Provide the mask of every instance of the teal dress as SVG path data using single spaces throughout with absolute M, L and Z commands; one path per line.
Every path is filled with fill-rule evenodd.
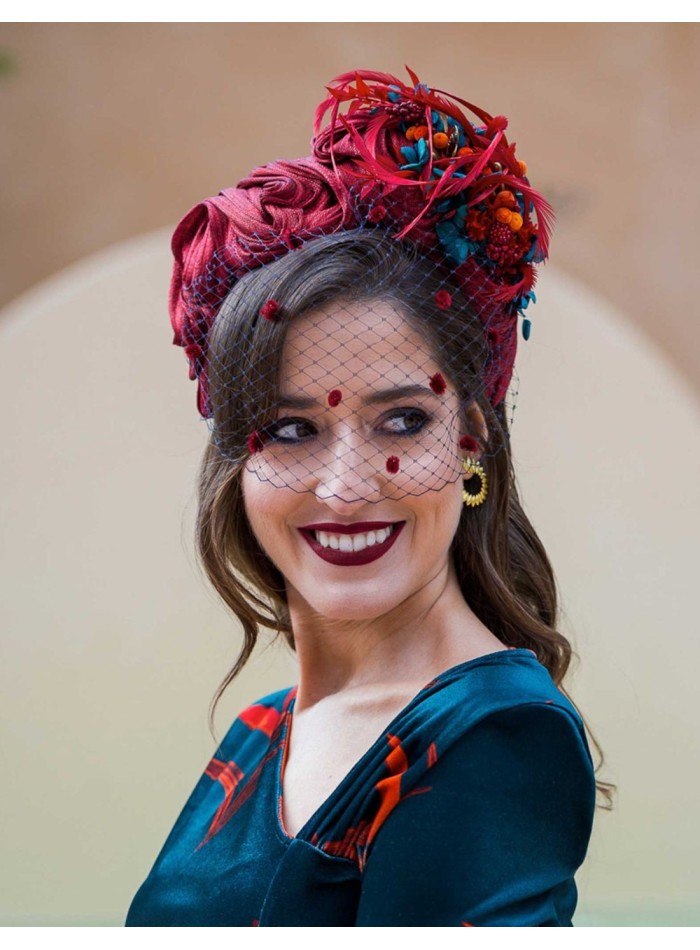
M 194 788 L 147 877 L 132 900 L 125 926 L 571 926 L 578 896 L 574 875 L 586 856 L 594 817 L 596 780 L 581 718 L 530 650 L 517 647 L 455 665 L 427 683 L 397 715 L 295 837 L 283 826 L 281 791 L 290 722 L 297 686 L 270 693 L 240 712 Z

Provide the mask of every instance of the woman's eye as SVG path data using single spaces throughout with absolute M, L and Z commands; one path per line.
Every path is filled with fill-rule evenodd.
M 418 433 L 430 420 L 430 416 L 420 409 L 403 409 L 392 413 L 387 419 L 392 434 L 404 435 Z
M 296 442 L 300 441 L 307 436 L 313 434 L 313 426 L 308 420 L 300 419 L 282 419 L 270 424 L 265 428 L 265 432 L 271 440 L 279 442 Z
M 269 440 L 280 443 L 298 443 L 317 434 L 315 426 L 308 420 L 300 418 L 285 418 L 269 424 L 264 430 Z M 431 417 L 421 409 L 407 408 L 394 411 L 386 417 L 380 428 L 385 432 L 393 436 L 412 435 L 417 433 L 429 422 Z

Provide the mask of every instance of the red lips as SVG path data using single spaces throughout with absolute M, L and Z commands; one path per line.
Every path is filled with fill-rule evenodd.
M 389 526 L 393 523 L 369 522 L 343 526 L 321 525 L 300 529 L 300 532 L 311 548 L 320 558 L 329 563 L 340 566 L 353 566 L 366 564 L 376 560 L 386 554 L 397 540 L 406 522 L 394 523 L 394 527 L 388 538 L 384 542 L 372 545 L 362 550 L 345 552 L 321 545 L 314 536 L 313 530 L 330 531 L 332 527 L 334 533 L 342 533 L 351 534 Z M 360 525 L 367 526 L 360 529 Z

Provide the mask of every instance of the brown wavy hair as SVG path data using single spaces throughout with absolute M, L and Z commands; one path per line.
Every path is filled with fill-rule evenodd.
M 558 688 L 578 710 L 599 757 L 597 773 L 605 762 L 602 750 L 562 682 L 576 653 L 567 638 L 557 630 L 559 601 L 555 577 L 545 549 L 520 504 L 503 401 L 495 411 L 479 388 L 485 350 L 484 329 L 458 291 L 450 289 L 454 303 L 447 311 L 438 307 L 433 294 L 449 286 L 409 245 L 388 238 L 380 229 L 360 229 L 317 238 L 236 282 L 222 305 L 208 339 L 210 395 L 213 412 L 212 435 L 203 456 L 197 487 L 196 551 L 200 565 L 216 591 L 240 622 L 245 640 L 237 659 L 216 690 L 209 709 L 209 727 L 214 736 L 214 715 L 218 701 L 252 655 L 261 628 L 272 630 L 295 650 L 283 575 L 259 546 L 246 517 L 240 475 L 249 453 L 247 437 L 270 421 L 278 397 L 277 384 L 287 326 L 296 318 L 326 303 L 381 299 L 398 305 L 406 320 L 427 340 L 464 408 L 476 401 L 485 419 L 489 438 L 482 459 L 489 485 L 488 503 L 464 509 L 450 550 L 463 596 L 480 621 L 506 646 L 532 649 Z M 283 308 L 284 320 L 272 321 L 259 317 L 262 305 L 273 296 Z M 611 811 L 615 785 L 597 779 L 596 787 L 605 802 L 599 806 Z M 464 410 L 463 432 L 470 432 L 473 417 Z

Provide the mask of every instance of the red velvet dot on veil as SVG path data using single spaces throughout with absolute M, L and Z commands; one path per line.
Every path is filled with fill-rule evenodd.
M 327 397 L 329 406 L 334 407 L 340 403 L 342 399 L 342 393 L 339 389 L 334 389 L 329 392 Z
M 442 374 L 438 372 L 433 375 L 430 379 L 430 388 L 438 395 L 442 395 L 446 389 L 446 382 Z
M 260 311 L 263 317 L 271 321 L 276 321 L 279 319 L 280 305 L 278 301 L 274 299 L 269 299 L 263 306 Z
M 434 298 L 436 304 L 439 308 L 444 310 L 449 309 L 452 303 L 452 297 L 448 291 L 441 289 L 436 293 Z
M 479 451 L 480 447 L 479 443 L 476 439 L 469 435 L 465 435 L 460 438 L 460 447 L 465 450 L 471 452 L 475 452 Z
M 256 430 L 248 436 L 247 444 L 249 452 L 252 454 L 263 450 L 265 443 L 264 436 Z

